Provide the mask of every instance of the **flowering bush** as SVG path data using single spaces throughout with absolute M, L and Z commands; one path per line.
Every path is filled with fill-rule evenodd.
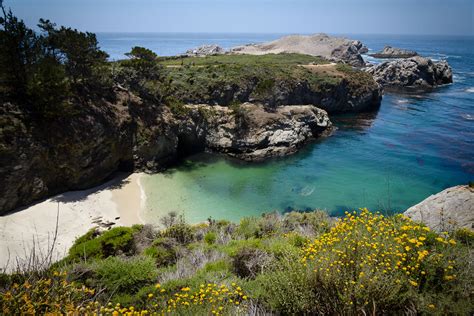
M 366 208 L 360 212 L 346 213 L 345 217 L 338 219 L 332 229 L 305 243 L 298 263 L 294 257 L 279 261 L 274 270 L 259 277 L 260 298 L 270 309 L 288 314 L 391 314 L 441 313 L 468 314 L 472 306 L 472 272 L 469 268 L 469 251 L 445 233 L 437 234 L 424 225 L 415 223 L 403 215 L 389 216 L 371 213 Z
M 2 314 L 7 315 L 21 315 L 46 314 L 50 313 L 63 314 L 73 311 L 85 301 L 92 298 L 95 291 L 83 286 L 79 286 L 72 282 L 67 282 L 66 273 L 54 272 L 51 277 L 30 280 L 26 280 L 22 283 L 13 283 L 7 290 L 0 292 L 0 303 Z
M 41 278 L 32 283 L 26 281 L 22 284 L 14 283 L 8 291 L 1 293 L 0 300 L 2 313 L 6 315 L 43 314 L 57 315 L 61 314 L 76 315 L 115 315 L 180 314 L 193 314 L 197 313 L 219 315 L 224 313 L 238 314 L 246 309 L 245 305 L 248 298 L 244 293 L 241 287 L 234 283 L 229 286 L 225 284 L 219 285 L 214 283 L 202 284 L 196 290 L 186 286 L 176 293 L 169 293 L 158 284 L 155 285 L 155 290 L 149 293 L 145 308 L 135 308 L 134 306 L 122 307 L 120 303 L 114 304 L 110 303 L 103 305 L 94 298 L 95 290 L 84 287 L 79 287 L 73 282 L 67 282 L 66 273 L 55 272 L 53 278 Z

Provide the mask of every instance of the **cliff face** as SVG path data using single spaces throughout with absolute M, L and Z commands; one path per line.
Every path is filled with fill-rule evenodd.
M 9 104 L 3 104 L 0 110 L 0 214 L 19 206 L 27 204 L 34 200 L 71 189 L 80 189 L 89 187 L 102 181 L 114 170 L 122 168 L 130 168 L 129 163 L 132 159 L 131 142 L 132 144 L 132 125 L 130 121 L 121 117 L 120 109 L 107 106 L 102 108 L 90 108 L 72 119 L 63 119 L 40 124 L 32 120 L 19 107 Z
M 283 105 L 290 105 L 311 104 L 321 108 L 330 113 L 350 113 L 374 110 L 380 106 L 382 94 L 382 87 L 377 84 L 369 73 L 352 69 L 351 66 L 330 64 L 278 66 L 258 65 L 214 65 L 210 64 L 205 67 L 186 68 L 179 66 L 168 68 L 169 74 L 175 86 L 174 97 L 184 103 L 195 104 L 228 105 L 247 102 L 263 104 L 269 107 L 275 107 Z
M 140 169 L 157 170 L 185 155 L 206 150 L 225 153 L 241 159 L 256 160 L 293 153 L 304 143 L 330 131 L 331 123 L 325 111 L 312 106 L 297 106 L 279 107 L 270 111 L 259 105 L 246 104 L 232 110 L 226 107 L 201 105 L 185 106 L 181 114 L 174 114 L 165 106 L 144 105 L 137 97 L 124 94 L 119 96 L 115 104 L 103 102 L 100 106 L 94 105 L 82 106 L 79 113 L 72 116 L 48 122 L 32 120 L 30 116 L 18 106 L 5 103 L 0 109 L 0 214 L 42 198 L 69 190 L 83 189 L 100 183 L 117 170 L 135 170 Z

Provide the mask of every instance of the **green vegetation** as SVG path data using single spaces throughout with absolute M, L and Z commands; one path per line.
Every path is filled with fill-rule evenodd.
M 327 60 L 317 57 L 308 55 L 283 53 L 281 54 L 253 55 L 219 55 L 200 57 L 173 57 L 161 58 L 161 64 L 165 66 L 175 66 L 179 67 L 184 66 L 207 66 L 230 65 L 259 65 L 263 64 L 276 66 L 277 65 L 291 65 L 328 64 Z
M 266 214 L 259 218 L 244 218 L 239 224 L 209 219 L 208 223 L 190 226 L 174 213 L 162 219 L 166 229 L 157 232 L 147 225 L 130 228 L 117 227 L 102 233 L 92 231 L 79 238 L 71 249 L 68 259 L 46 270 L 2 276 L 0 304 L 3 311 L 9 314 L 59 312 L 94 312 L 110 315 L 146 310 L 150 312 L 184 315 L 224 314 L 229 315 L 256 313 L 267 314 L 328 314 L 349 315 L 372 314 L 435 314 L 469 315 L 473 309 L 473 272 L 471 267 L 473 244 L 472 231 L 465 229 L 439 234 L 401 215 L 387 217 L 362 210 L 336 220 L 319 211 L 303 213 L 293 212 L 282 215 L 276 213 Z M 80 248 L 89 249 L 90 257 L 83 261 L 77 252 Z
M 83 236 L 76 240 L 76 241 L 69 251 L 69 255 L 63 260 L 68 261 L 77 261 L 98 258 L 104 258 L 122 253 L 129 254 L 133 252 L 133 234 L 139 230 L 141 226 L 135 226 L 131 228 L 127 227 L 119 227 L 105 232 L 99 235 L 97 231 L 93 229 Z
M 80 32 L 74 29 L 63 27 L 59 28 L 48 20 L 41 19 L 39 23 L 40 33 L 38 34 L 26 26 L 23 21 L 17 19 L 12 12 L 5 9 L 2 0 L 0 4 L 3 14 L 0 20 L 0 44 L 2 48 L 0 52 L 0 89 L 3 102 L 8 101 L 20 104 L 34 113 L 36 117 L 50 119 L 69 115 L 74 112 L 71 108 L 73 99 L 77 102 L 86 102 L 99 94 L 103 97 L 107 95 L 106 90 L 110 87 L 110 83 L 103 75 L 103 68 L 107 66 L 106 62 L 107 54 L 99 49 L 95 34 Z

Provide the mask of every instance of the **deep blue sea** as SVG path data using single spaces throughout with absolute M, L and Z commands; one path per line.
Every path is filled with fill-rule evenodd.
M 411 49 L 436 60 L 446 59 L 454 70 L 454 83 L 438 89 L 430 93 L 417 95 L 385 94 L 379 112 L 356 115 L 331 116 L 338 130 L 330 137 L 309 145 L 295 155 L 257 164 L 248 164 L 213 155 L 203 154 L 190 157 L 186 167 L 176 167 L 164 173 L 145 177 L 142 181 L 147 198 L 143 218 L 153 222 L 169 211 L 182 211 L 190 222 L 203 221 L 209 217 L 236 220 L 244 216 L 260 214 L 269 211 L 324 209 L 334 216 L 346 210 L 362 207 L 389 212 L 399 212 L 431 195 L 451 186 L 474 181 L 474 37 L 462 37 L 361 35 L 346 35 L 351 38 L 360 40 L 372 51 L 380 50 L 385 45 Z M 279 38 L 282 34 L 150 34 L 98 34 L 101 47 L 114 59 L 120 59 L 133 46 L 144 46 L 163 56 L 179 54 L 202 44 L 218 44 L 226 48 L 243 44 L 261 42 Z M 366 56 L 370 62 L 380 62 Z

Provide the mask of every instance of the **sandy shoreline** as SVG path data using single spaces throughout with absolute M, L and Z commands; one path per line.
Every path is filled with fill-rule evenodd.
M 67 192 L 26 207 L 16 212 L 0 217 L 0 271 L 5 269 L 10 270 L 15 267 L 18 263 L 24 266 L 34 250 L 38 258 L 44 258 L 56 235 L 56 242 L 51 258 L 53 262 L 65 256 L 76 238 L 94 227 L 111 225 L 118 226 L 129 226 L 135 224 L 143 223 L 140 217 L 140 212 L 144 202 L 144 195 L 140 185 L 141 173 L 129 174 L 122 173 L 117 175 L 111 180 L 101 185 L 87 190 Z

